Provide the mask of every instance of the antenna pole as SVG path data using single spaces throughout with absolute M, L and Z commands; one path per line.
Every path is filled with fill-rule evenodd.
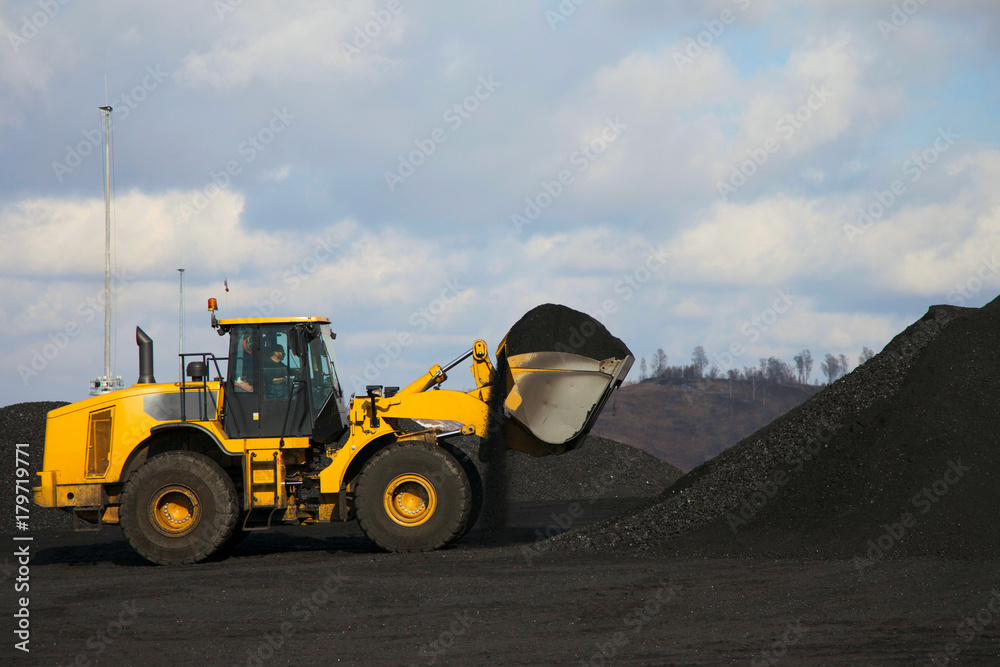
M 104 297 L 105 324 L 104 341 L 104 375 L 92 382 L 90 390 L 91 396 L 118 390 L 122 387 L 121 377 L 112 378 L 111 373 L 111 324 L 112 316 L 111 283 L 111 140 L 111 114 L 113 110 L 111 106 L 98 107 L 104 116 L 104 129 L 105 143 L 104 147 L 105 179 L 105 270 Z
M 179 362 L 180 366 L 179 373 L 179 382 L 183 383 L 185 378 L 183 365 L 183 349 L 184 309 L 183 280 L 184 268 L 178 268 L 179 276 Z
M 104 378 L 111 378 L 111 322 L 112 316 L 111 293 L 111 215 L 110 192 L 111 170 L 110 147 L 110 121 L 112 106 L 99 107 L 104 116 L 105 126 L 105 191 L 106 213 L 105 259 L 105 278 L 104 295 L 105 323 Z

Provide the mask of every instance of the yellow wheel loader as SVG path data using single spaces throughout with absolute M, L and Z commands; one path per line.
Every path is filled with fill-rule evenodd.
M 576 447 L 590 430 L 612 391 L 620 385 L 634 360 L 627 347 L 590 316 L 550 303 L 528 312 L 496 348 L 496 368 L 482 339 L 448 365 L 436 365 L 407 387 L 366 386 L 366 393 L 345 399 L 337 372 L 330 321 L 321 317 L 217 319 L 215 299 L 209 301 L 212 326 L 229 338 L 228 355 L 183 354 L 187 377 L 176 383 L 157 383 L 154 378 L 152 341 L 138 326 L 139 378 L 135 385 L 59 408 L 48 414 L 43 467 L 35 494 L 37 504 L 71 512 L 76 530 L 99 530 L 103 524 L 120 524 L 126 539 L 139 554 L 157 564 L 194 563 L 228 550 L 249 533 L 280 523 L 307 524 L 357 519 L 364 534 L 388 551 L 427 551 L 450 545 L 472 528 L 484 500 L 476 465 L 448 439 L 459 434 L 480 436 L 488 446 L 514 449 L 533 456 L 561 454 Z M 440 389 L 452 369 L 470 359 L 475 388 L 468 392 Z

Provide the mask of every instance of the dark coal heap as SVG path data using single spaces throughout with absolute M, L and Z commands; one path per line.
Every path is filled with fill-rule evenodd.
M 622 499 L 652 497 L 681 476 L 682 471 L 668 463 L 629 445 L 589 434 L 579 448 L 561 455 L 537 458 L 507 449 L 505 468 L 507 472 L 509 501 L 518 502 L 557 500 L 586 500 L 596 498 Z M 451 440 L 474 460 L 482 475 L 486 472 L 486 464 L 480 463 L 478 456 L 479 439 L 474 437 L 462 437 Z
M 1000 434 L 994 402 L 1000 391 L 1000 298 L 980 309 L 937 306 L 891 341 L 881 353 L 795 409 L 688 474 L 650 503 L 614 518 L 556 539 L 558 548 L 660 552 L 688 555 L 796 558 L 852 558 L 860 568 L 878 561 L 912 556 L 981 559 L 1000 557 L 1000 537 L 994 529 L 993 513 L 1000 504 Z
M 551 351 L 571 353 L 599 360 L 612 358 L 623 359 L 631 353 L 621 340 L 613 336 L 600 322 L 586 314 L 562 305 L 546 304 L 536 307 L 524 315 L 509 331 L 506 337 L 507 357 L 534 352 Z
M 14 522 L 15 518 L 14 502 L 15 492 L 16 444 L 23 443 L 29 445 L 29 487 L 38 486 L 37 474 L 42 468 L 46 417 L 48 412 L 67 404 L 63 402 L 35 402 L 16 404 L 0 408 L 0 470 L 2 474 L 0 488 L 0 534 L 10 534 L 15 532 Z M 29 509 L 29 534 L 37 531 L 72 530 L 72 519 L 69 514 L 57 509 L 45 508 L 35 505 L 33 501 Z

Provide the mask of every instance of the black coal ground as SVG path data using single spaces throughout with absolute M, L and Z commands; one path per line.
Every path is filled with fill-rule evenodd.
M 960 664 L 997 664 L 1000 645 L 997 616 L 988 611 L 1000 576 L 996 567 L 975 562 L 916 559 L 882 563 L 860 578 L 847 560 L 798 561 L 762 559 L 672 558 L 586 552 L 542 555 L 530 560 L 507 549 L 480 547 L 471 542 L 431 554 L 382 554 L 362 537 L 338 532 L 347 527 L 284 528 L 250 537 L 226 560 L 181 567 L 150 567 L 127 547 L 116 528 L 96 534 L 42 535 L 32 544 L 31 591 L 32 653 L 15 655 L 10 638 L 0 645 L 2 664 L 283 665 L 287 664 L 488 665 L 685 665 L 756 664 L 819 665 L 844 664 L 887 665 L 929 664 L 929 656 L 957 651 Z M 540 527 L 566 507 L 559 502 L 511 520 Z M 6 602 L 1 629 L 11 638 L 13 605 Z

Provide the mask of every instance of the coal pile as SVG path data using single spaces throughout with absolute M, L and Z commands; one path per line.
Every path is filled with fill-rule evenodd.
M 586 549 L 733 556 L 886 559 L 914 556 L 993 559 L 1000 555 L 1000 540 L 990 520 L 1000 502 L 1000 432 L 993 403 L 1000 390 L 1000 303 L 999 299 L 980 309 L 937 306 L 891 341 L 881 353 L 795 409 L 689 473 L 655 499 L 627 513 L 554 539 L 553 549 Z
M 0 534 L 10 534 L 15 532 L 15 512 L 14 508 L 16 459 L 15 450 L 17 443 L 29 444 L 29 487 L 37 486 L 39 477 L 35 474 L 42 469 L 46 417 L 48 412 L 67 404 L 63 402 L 35 402 L 16 404 L 0 408 L 0 470 L 2 474 L 0 487 Z M 61 510 L 39 507 L 32 502 L 29 511 L 29 533 L 72 529 L 72 517 Z
M 628 347 L 619 339 L 615 337 L 599 322 L 591 316 L 562 305 L 554 304 L 544 304 L 536 307 L 524 315 L 509 331 L 505 339 L 506 355 L 510 357 L 527 353 L 553 351 L 571 353 L 599 360 L 612 358 L 623 359 L 630 354 Z
M 684 474 L 676 467 L 643 451 L 625 444 L 589 434 L 578 448 L 561 455 L 536 458 L 519 452 L 507 450 L 505 468 L 508 481 L 508 501 L 513 502 L 640 498 L 653 497 Z M 486 466 L 478 460 L 479 439 L 474 437 L 460 437 L 450 441 L 466 452 L 479 468 L 485 480 Z

